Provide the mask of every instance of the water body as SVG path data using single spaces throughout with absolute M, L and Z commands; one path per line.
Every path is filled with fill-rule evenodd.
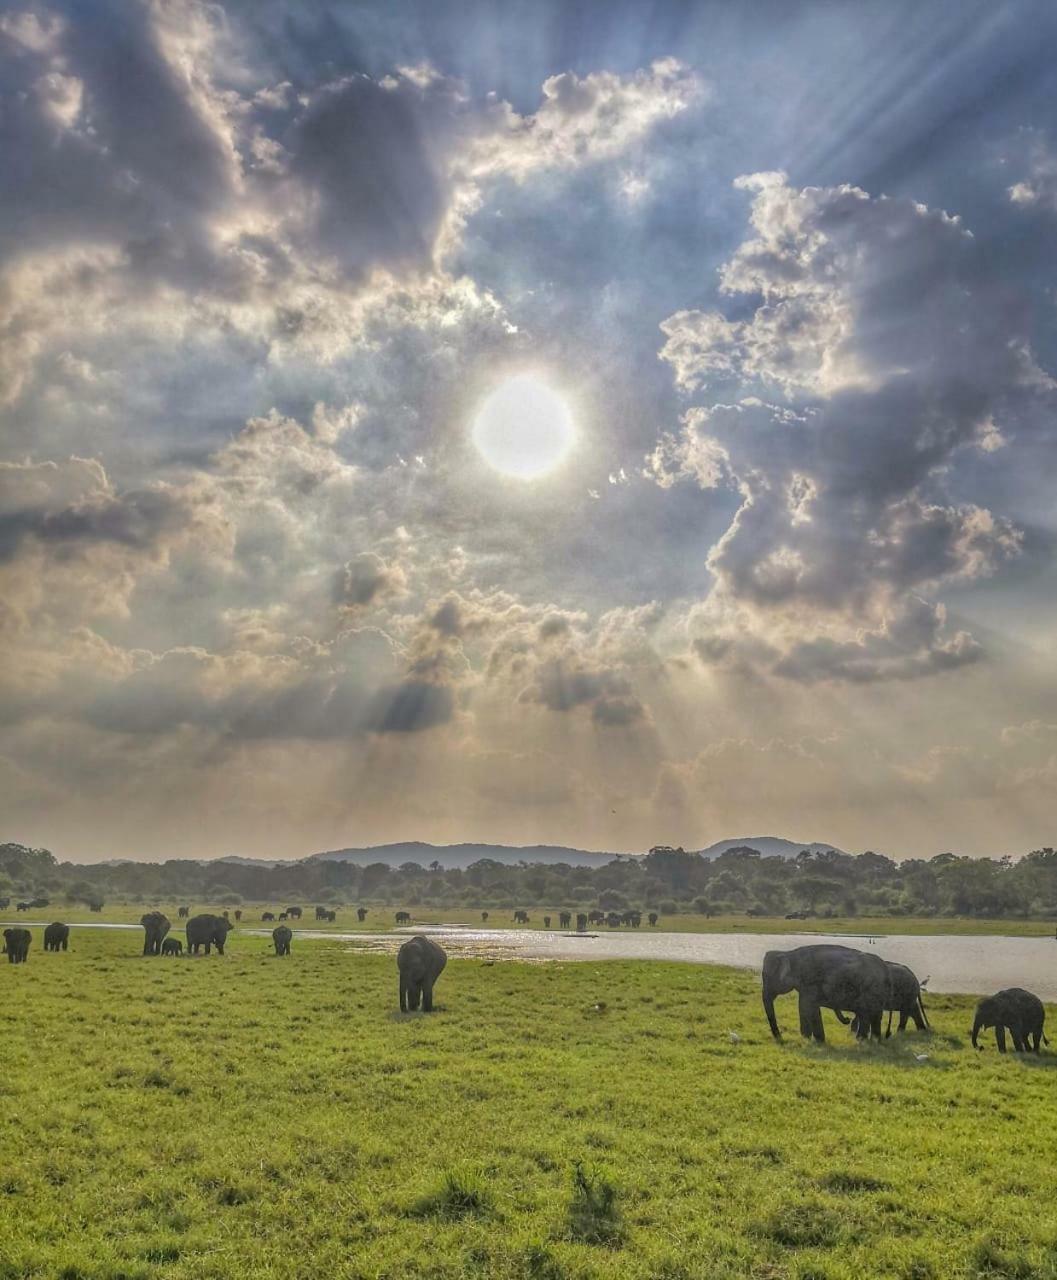
M 1047 1001 L 1057 1003 L 1057 940 L 1051 937 L 1031 938 L 994 936 L 913 935 L 842 935 L 811 933 L 753 934 L 743 932 L 699 934 L 626 929 L 579 934 L 539 929 L 492 929 L 452 925 L 414 925 L 384 935 L 294 928 L 294 935 L 356 944 L 375 950 L 394 951 L 409 934 L 422 933 L 437 938 L 452 955 L 504 960 L 555 961 L 654 960 L 721 965 L 759 970 L 765 951 L 830 941 L 875 952 L 884 958 L 905 963 L 936 992 L 987 993 L 1011 986 L 1025 986 Z M 87 922 L 70 927 L 142 931 L 140 925 Z M 269 929 L 237 929 L 231 940 L 237 945 L 238 933 L 270 937 Z M 0 922 L 39 929 L 47 922 L 21 919 Z M 174 925 L 173 936 L 182 935 L 182 926 Z

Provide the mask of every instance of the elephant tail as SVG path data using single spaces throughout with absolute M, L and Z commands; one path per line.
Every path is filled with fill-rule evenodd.
M 843 1025 L 847 1025 L 853 1020 L 847 1016 L 839 1009 L 834 1009 L 833 1011 L 839 1022 Z
M 919 992 L 918 1001 L 918 1009 L 923 1022 L 926 1029 L 931 1029 L 930 1025 L 920 993 Z

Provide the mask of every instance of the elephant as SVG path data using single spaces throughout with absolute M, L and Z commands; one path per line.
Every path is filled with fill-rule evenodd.
M 620 914 L 614 911 L 610 911 L 605 918 L 606 925 L 610 928 L 619 928 L 621 924 L 621 918 Z
M 551 924 L 551 916 L 545 915 L 543 919 L 544 928 L 550 929 Z
M 240 922 L 243 914 L 241 909 L 237 909 L 234 911 L 234 915 L 236 922 Z
M 68 925 L 60 922 L 55 922 L 45 927 L 43 935 L 43 945 L 45 951 L 67 951 L 70 930 Z
M 395 923 L 398 925 L 411 923 L 411 916 L 409 912 L 405 911 L 400 911 L 395 913 Z
M 884 1038 L 890 1038 L 893 1012 L 899 1014 L 898 1032 L 904 1032 L 909 1019 L 919 1031 L 928 1030 L 929 1026 L 921 994 L 921 985 L 913 972 L 905 965 L 895 962 L 885 961 L 889 977 L 888 1020 Z M 853 1020 L 836 1010 L 838 1019 L 845 1024 Z
M 279 922 L 285 921 L 289 918 L 288 913 L 284 911 L 279 913 L 278 918 Z
M 570 928 L 572 920 L 572 913 L 569 911 L 561 911 L 559 914 L 559 924 L 561 928 L 566 929 Z
M 446 965 L 447 957 L 443 949 L 430 939 L 422 935 L 417 935 L 403 944 L 397 953 L 397 965 L 399 973 L 399 999 L 401 1012 L 416 1011 L 421 1003 L 423 1013 L 428 1013 L 433 1011 L 433 989 L 435 982 Z
M 197 955 L 200 947 L 204 946 L 206 956 L 210 954 L 211 947 L 215 945 L 219 954 L 223 955 L 227 934 L 233 927 L 230 921 L 221 916 L 202 914 L 188 920 L 186 927 L 186 936 L 190 954 Z
M 10 964 L 26 963 L 28 956 L 28 952 L 32 936 L 29 930 L 24 928 L 7 928 L 2 932 L 5 939 L 5 950 Z
M 318 921 L 325 920 L 328 914 L 326 908 L 319 906 L 315 906 L 315 919 Z
M 514 912 L 513 919 L 514 923 L 527 924 L 530 922 L 530 918 L 527 912 L 523 910 L 517 910 Z
M 808 917 L 808 913 L 804 911 L 796 911 L 785 914 L 785 920 L 806 920 Z
M 25 912 L 30 910 L 30 902 L 22 901 L 16 904 L 16 912 Z
M 0 897 L 0 910 L 6 910 L 10 905 L 11 897 Z
M 272 932 L 273 941 L 276 955 L 281 956 L 290 955 L 291 951 L 292 932 L 288 926 L 283 925 L 279 925 Z
M 42 909 L 48 907 L 50 900 L 45 897 L 36 897 L 38 898 L 31 899 L 28 905 L 32 909 Z
M 161 911 L 153 911 L 143 915 L 140 922 L 145 931 L 143 955 L 160 955 L 162 942 L 172 926 L 169 920 Z
M 637 928 L 641 927 L 642 917 L 641 912 L 637 911 L 631 912 L 631 916 L 630 923 L 633 928 Z
M 578 913 L 576 919 L 576 928 L 578 932 L 583 932 L 586 930 L 588 923 L 588 918 L 586 913 Z
M 589 923 L 593 925 L 605 923 L 605 913 L 597 909 L 589 912 Z
M 489 915 L 489 911 L 481 911 L 481 918 L 482 922 L 487 922 Z
M 294 919 L 301 919 L 303 913 L 301 907 L 296 906 L 292 907 L 287 907 L 287 913 L 288 917 Z
M 94 913 L 101 913 L 104 905 L 102 902 L 91 902 L 89 906 L 90 911 Z
M 772 1034 L 776 1040 L 782 1039 L 773 1007 L 776 996 L 795 990 L 799 993 L 800 1030 L 803 1037 L 826 1041 L 820 1009 L 852 1010 L 856 1038 L 880 1037 L 882 1016 L 889 999 L 889 978 L 887 966 L 880 957 L 839 945 L 821 944 L 804 946 L 787 951 L 768 951 L 763 960 L 762 983 L 763 1005 Z
M 327 913 L 326 921 L 332 923 L 336 922 L 337 910 L 329 910 Z
M 162 943 L 161 954 L 164 956 L 181 956 L 183 951 L 183 944 L 180 939 L 173 937 L 166 937 Z
M 359 922 L 362 923 L 364 922 L 367 914 L 367 909 L 360 907 L 357 910 L 357 917 Z
M 1020 988 L 1008 988 L 981 1000 L 977 1006 L 971 1036 L 973 1047 L 978 1049 L 978 1035 L 983 1028 L 994 1027 L 997 1046 L 1000 1053 L 1006 1053 L 1006 1028 L 1010 1031 L 1015 1052 L 1040 1052 L 1040 1043 L 1050 1044 L 1043 1031 L 1046 1010 L 1037 995 Z
M 189 906 L 184 905 L 179 907 L 178 912 L 178 918 L 184 919 L 188 918 L 190 914 L 190 910 Z
M 658 923 L 659 917 L 657 912 L 650 912 L 648 916 L 648 922 L 651 927 L 655 927 Z
M 269 922 L 275 920 L 275 913 L 268 911 L 264 911 L 266 912 L 262 912 L 261 918 L 262 922 Z

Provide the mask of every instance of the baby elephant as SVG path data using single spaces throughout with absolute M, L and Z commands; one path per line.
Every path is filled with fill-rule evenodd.
M 1049 1043 L 1043 1032 L 1045 1011 L 1041 1000 L 1032 993 L 1020 988 L 1009 988 L 983 999 L 977 1005 L 971 1036 L 973 1047 L 980 1048 L 977 1042 L 979 1031 L 994 1026 L 998 1051 L 1006 1053 L 1006 1028 L 1010 1031 L 1015 1052 L 1033 1051 L 1038 1054 L 1042 1042 Z
M 418 935 L 401 945 L 397 955 L 397 964 L 399 972 L 399 999 L 401 1012 L 416 1011 L 421 1003 L 423 1012 L 428 1013 L 433 1011 L 433 986 L 446 964 L 447 956 L 443 949 L 430 939 L 422 935 Z
M 280 925 L 273 930 L 272 933 L 276 956 L 283 956 L 291 954 L 292 931 L 286 925 Z
M 182 955 L 183 949 L 183 944 L 180 939 L 173 937 L 167 937 L 162 941 L 161 952 L 162 956 L 178 956 Z
M 68 950 L 69 926 L 60 922 L 55 922 L 45 927 L 43 935 L 43 945 L 45 951 Z

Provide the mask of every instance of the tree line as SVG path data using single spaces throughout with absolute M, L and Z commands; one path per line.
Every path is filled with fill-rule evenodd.
M 658 845 L 642 856 L 621 856 L 599 866 L 530 863 L 507 864 L 485 858 L 464 869 L 445 869 L 438 860 L 426 866 L 411 862 L 395 867 L 313 859 L 282 865 L 177 860 L 90 865 L 61 862 L 48 850 L 10 843 L 0 846 L 0 897 L 47 898 L 98 907 L 110 900 L 149 902 L 184 900 L 234 906 L 242 902 L 304 901 L 318 903 L 506 909 L 534 907 L 657 910 L 664 914 L 689 913 L 817 916 L 894 915 L 1057 918 L 1057 852 L 1047 846 L 1018 858 L 973 858 L 947 853 L 928 859 L 894 860 L 870 851 L 859 855 L 803 851 L 795 858 L 767 857 L 744 845 L 711 859 L 679 848 Z

